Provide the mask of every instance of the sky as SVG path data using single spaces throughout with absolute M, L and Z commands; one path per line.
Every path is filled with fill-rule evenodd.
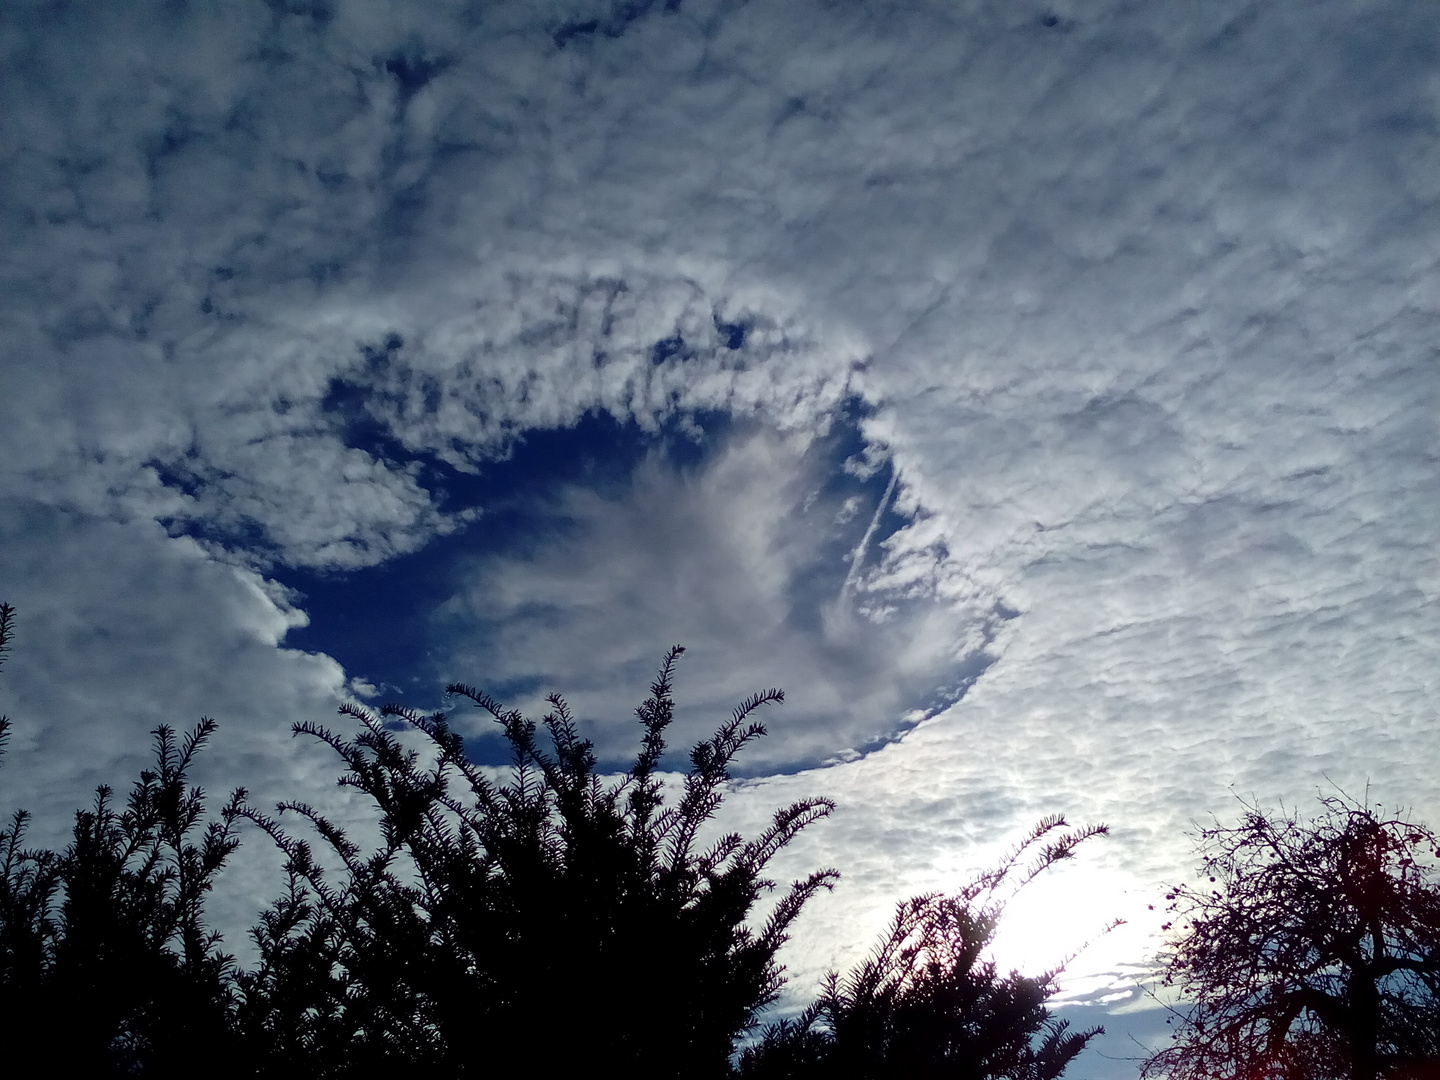
M 1236 818 L 1242 798 L 1303 808 L 1337 788 L 1436 823 L 1440 360 L 1440 7 L 1423 0 L 909 0 L 548 0 L 404 3 L 328 0 L 91 4 L 13 1 L 0 8 L 0 590 L 19 615 L 0 700 L 15 725 L 0 801 L 36 812 L 35 840 L 56 843 L 98 782 L 123 787 L 147 758 L 150 728 L 221 722 L 201 777 L 213 793 L 243 782 L 264 802 L 328 789 L 337 764 L 288 732 L 350 700 L 445 708 L 444 684 L 462 680 L 530 711 L 553 689 L 566 695 L 606 767 L 622 768 L 637 743 L 633 713 L 668 646 L 684 643 L 672 766 L 754 689 L 785 688 L 726 808 L 725 824 L 748 829 L 785 800 L 825 794 L 840 807 L 784 854 L 782 875 L 834 864 L 843 882 L 806 911 L 785 954 L 797 1002 L 828 966 L 858 960 L 902 897 L 958 885 L 1052 812 L 1112 829 L 1016 900 L 1001 958 L 1040 971 L 1125 917 L 1072 962 L 1065 1016 L 1102 1017 L 1109 1033 L 1069 1074 L 1125 1078 L 1164 1025 L 1142 991 L 1159 928 L 1147 906 L 1191 871 L 1195 823 Z M 236 948 L 274 854 L 248 841 L 215 908 Z M 456 712 L 479 760 L 502 760 L 482 718 Z

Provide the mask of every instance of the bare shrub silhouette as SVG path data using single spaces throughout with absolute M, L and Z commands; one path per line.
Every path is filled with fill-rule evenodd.
M 1193 1004 L 1179 1019 L 1172 1043 L 1146 1062 L 1142 1075 L 1187 1080 L 1227 1075 L 1268 1080 L 1373 1080 L 1379 1078 L 1440 1076 L 1440 839 L 1427 827 L 1333 795 L 1322 799 L 1322 812 L 1312 820 L 1247 804 L 1237 826 L 1207 828 L 1199 834 L 1201 884 L 1177 886 L 1168 896 L 1175 935 L 1163 957 L 1165 982 Z

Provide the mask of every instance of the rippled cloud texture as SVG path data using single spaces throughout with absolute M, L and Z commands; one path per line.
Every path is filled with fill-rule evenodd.
M 21 608 L 21 634 L 0 695 L 17 725 L 4 800 L 50 811 L 57 831 L 89 786 L 139 762 L 149 726 L 219 717 L 215 775 L 281 794 L 318 768 L 286 735 L 378 677 L 286 638 L 341 616 L 294 581 L 351 581 L 375 636 L 386 634 L 387 604 L 366 582 L 408 559 L 429 567 L 427 609 L 406 616 L 427 638 L 426 678 L 569 692 L 599 744 L 623 756 L 633 705 L 665 646 L 686 641 L 690 739 L 758 683 L 788 687 L 772 739 L 735 814 L 805 791 L 835 794 L 843 808 L 795 854 L 849 871 L 841 891 L 817 904 L 792 964 L 805 977 L 866 937 L 892 901 L 919 887 L 944 886 L 1044 812 L 1112 823 L 1093 911 L 1126 915 L 1187 866 L 1186 824 L 1247 795 L 1303 801 L 1331 783 L 1440 820 L 1436 768 L 1440 217 L 1440 8 L 1412 2 L 805 2 L 270 3 L 6 6 L 0 12 L 2 315 L 0 594 Z M 589 416 L 627 425 L 634 460 L 604 483 L 552 470 L 508 489 L 533 526 L 520 530 L 465 485 L 524 467 L 526 433 L 570 428 Z

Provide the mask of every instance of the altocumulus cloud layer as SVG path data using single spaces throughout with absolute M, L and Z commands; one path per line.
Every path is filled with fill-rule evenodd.
M 850 763 L 757 784 L 757 806 L 798 785 L 835 793 L 847 807 L 799 853 L 853 870 L 844 891 L 813 914 L 842 934 L 915 884 L 940 884 L 1039 813 L 1060 810 L 1117 826 L 1103 862 L 1138 897 L 1185 866 L 1184 823 L 1231 807 L 1229 791 L 1303 800 L 1327 780 L 1434 818 L 1437 620 L 1436 318 L 1440 295 L 1440 10 L 1416 2 L 1080 2 L 583 4 L 5 5 L 3 43 L 4 532 L 0 583 L 28 620 L 5 690 L 57 806 L 78 797 L 153 719 L 216 714 L 273 777 L 291 768 L 286 724 L 324 711 L 360 672 L 285 647 L 285 629 L 327 614 L 280 584 L 298 574 L 373 574 L 451 543 L 425 624 L 444 677 L 569 690 L 601 741 L 621 747 L 643 669 L 678 634 L 692 645 L 695 700 L 720 703 L 773 680 L 792 691 L 765 767 L 812 765 L 870 747 L 930 715 L 903 739 Z M 524 463 L 525 432 L 567 428 L 588 415 L 614 417 L 641 449 L 614 484 L 538 479 L 531 494 L 556 526 L 509 539 L 503 517 L 464 485 Z M 41 761 L 40 745 L 73 747 L 73 768 Z M 17 761 L 6 790 L 38 806 Z M 663 446 L 690 438 L 699 450 L 682 464 Z

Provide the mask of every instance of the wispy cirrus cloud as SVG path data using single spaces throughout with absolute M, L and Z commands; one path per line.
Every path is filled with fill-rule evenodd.
M 542 694 L 564 686 L 601 753 L 616 762 L 633 755 L 634 724 L 625 720 L 668 643 L 686 644 L 685 695 L 670 740 L 680 752 L 709 735 L 737 702 L 758 687 L 784 686 L 791 703 L 766 721 L 771 736 L 748 752 L 740 766 L 750 773 L 871 750 L 961 695 L 996 657 L 995 643 L 1009 616 L 935 549 L 909 567 L 879 566 L 872 524 L 884 516 L 894 479 L 872 475 L 868 484 L 846 474 L 835 456 L 836 434 L 797 433 L 787 437 L 740 429 L 720 438 L 701 462 L 678 470 L 661 454 L 651 453 L 617 491 L 572 486 L 559 491 L 534 541 L 462 563 L 457 592 L 437 611 L 450 669 L 472 672 L 498 694 L 519 694 L 530 711 L 543 710 Z

